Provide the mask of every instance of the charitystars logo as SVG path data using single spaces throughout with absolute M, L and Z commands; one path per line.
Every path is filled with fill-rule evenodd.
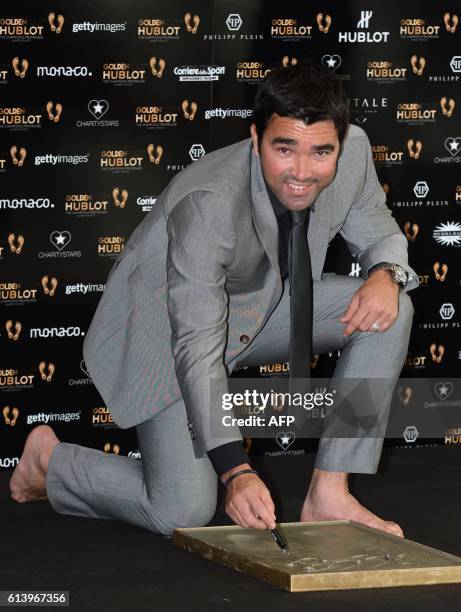
M 107 150 L 101 151 L 100 158 L 100 168 L 105 171 L 116 173 L 126 173 L 132 171 L 137 171 L 142 170 L 143 162 L 143 154 L 137 151 L 119 150 L 115 149 L 113 150 Z
M 87 110 L 94 119 L 78 120 L 75 125 L 78 127 L 119 127 L 119 120 L 102 119 L 109 110 L 110 106 L 108 101 L 104 99 L 90 99 L 87 105 Z
M 81 258 L 81 251 L 76 251 L 66 250 L 66 248 L 70 243 L 72 239 L 72 236 L 70 232 L 66 230 L 55 230 L 50 233 L 49 238 L 51 245 L 56 249 L 51 251 L 39 251 L 37 256 L 41 259 L 48 258 L 52 258 L 56 259 L 61 258 Z
M 461 157 L 460 155 L 461 151 L 461 136 L 450 136 L 444 140 L 444 149 L 451 155 L 442 157 L 436 156 L 434 158 L 434 164 L 446 164 L 461 163 Z
M 80 377 L 82 373 L 85 377 L 75 378 L 70 378 L 68 381 L 69 386 L 84 386 L 93 385 L 93 382 L 89 373 L 86 365 L 84 360 L 81 360 L 80 365 Z
M 360 17 L 356 25 L 357 30 L 352 32 L 338 32 L 338 42 L 355 43 L 387 43 L 389 39 L 389 31 L 369 31 L 370 27 L 370 22 L 373 16 L 373 11 L 367 10 L 361 10 Z

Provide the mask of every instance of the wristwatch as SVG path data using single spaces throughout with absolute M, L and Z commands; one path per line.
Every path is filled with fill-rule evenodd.
M 409 279 L 409 275 L 400 265 L 387 262 L 381 262 L 371 267 L 368 271 L 368 276 L 373 272 L 381 269 L 385 269 L 390 271 L 393 282 L 399 285 L 401 291 L 405 288 L 407 284 Z

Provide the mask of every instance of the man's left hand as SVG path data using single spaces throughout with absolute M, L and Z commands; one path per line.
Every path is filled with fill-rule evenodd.
M 344 335 L 349 336 L 357 330 L 383 332 L 390 328 L 395 322 L 398 316 L 399 296 L 399 286 L 393 281 L 388 270 L 378 270 L 373 272 L 355 293 L 346 311 L 340 320 L 341 323 L 347 324 L 343 331 Z

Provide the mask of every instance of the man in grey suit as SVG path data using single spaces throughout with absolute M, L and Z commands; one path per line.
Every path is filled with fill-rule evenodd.
M 380 418 L 387 419 L 392 393 L 406 355 L 414 309 L 406 291 L 417 286 L 417 276 L 408 265 L 406 240 L 392 217 L 374 169 L 369 141 L 361 128 L 348 125 L 347 100 L 333 73 L 313 64 L 272 70 L 257 92 L 250 138 L 209 154 L 177 175 L 162 193 L 153 209 L 136 229 L 112 270 L 84 343 L 84 358 L 94 382 L 120 428 L 136 426 L 142 461 L 59 441 L 49 426 L 39 426 L 31 432 L 10 484 L 13 499 L 20 502 L 47 497 L 55 510 L 62 513 L 124 520 L 167 535 L 176 527 L 206 525 L 215 513 L 218 477 L 226 486 L 226 512 L 238 525 L 263 529 L 275 527 L 274 505 L 269 490 L 248 463 L 239 427 L 228 427 L 219 432 L 210 429 L 210 416 L 220 409 L 210 399 L 210 380 L 220 394 L 227 391 L 229 374 L 235 367 L 288 359 L 290 319 L 287 243 L 289 211 L 311 210 L 307 235 L 312 266 L 314 311 L 313 320 L 313 353 L 342 349 L 333 377 L 340 379 L 382 379 Z M 322 438 L 320 443 L 314 471 L 300 517 L 301 521 L 351 519 L 402 536 L 401 527 L 368 511 L 348 492 L 348 472 L 375 473 L 383 444 L 381 438 Z M 322 273 L 328 243 L 339 232 L 361 266 L 362 279 Z

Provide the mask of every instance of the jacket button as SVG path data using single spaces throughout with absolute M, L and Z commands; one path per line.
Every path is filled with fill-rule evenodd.
M 244 334 L 240 336 L 240 341 L 245 344 L 247 344 L 249 341 L 249 336 Z

